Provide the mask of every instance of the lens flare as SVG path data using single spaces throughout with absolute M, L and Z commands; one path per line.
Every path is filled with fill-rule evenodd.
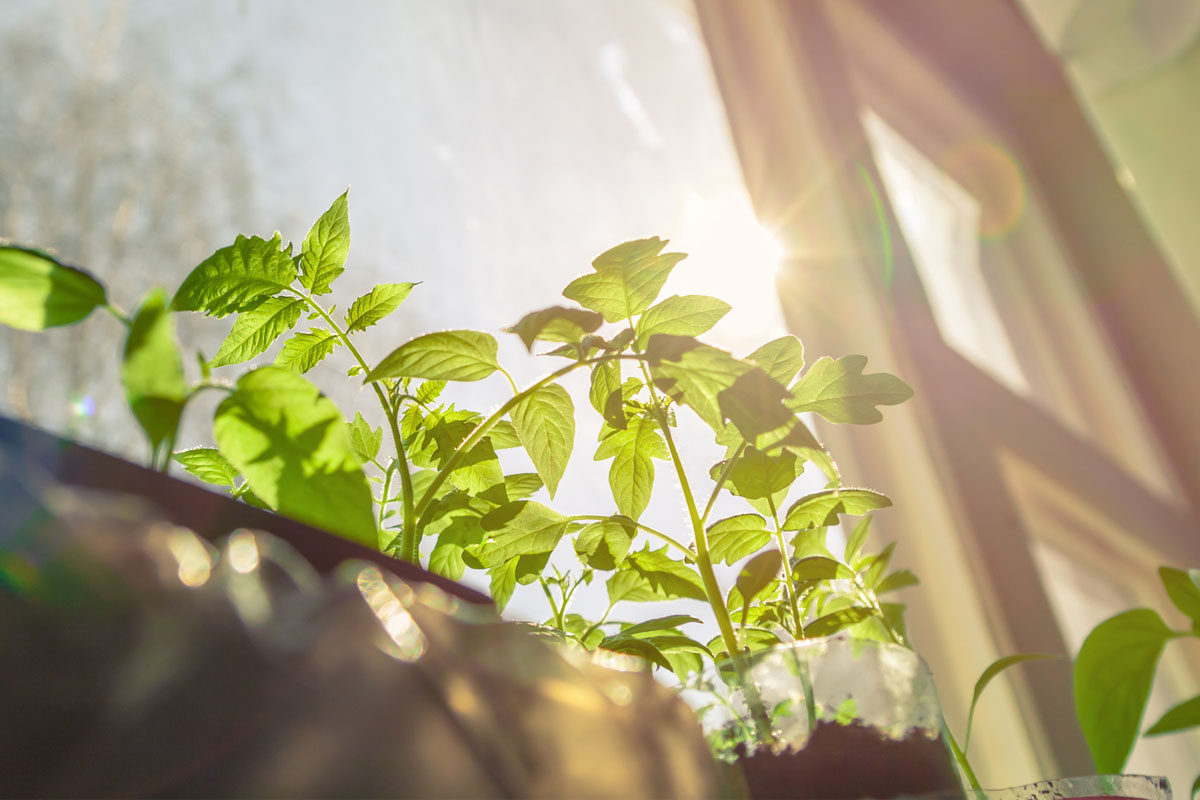
M 946 150 L 939 159 L 938 166 L 948 175 L 960 184 L 979 201 L 981 206 L 980 235 L 984 240 L 1002 239 L 1015 229 L 1023 217 L 1028 201 L 1028 187 L 1020 165 L 1012 154 L 1000 143 L 980 137 L 965 140 Z

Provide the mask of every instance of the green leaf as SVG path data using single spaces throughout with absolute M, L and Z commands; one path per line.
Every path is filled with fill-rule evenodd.
M 900 569 L 890 574 L 873 587 L 876 594 L 882 594 L 917 585 L 919 584 L 919 580 L 914 573 L 907 569 Z
M 788 390 L 781 384 L 771 378 L 761 369 L 755 368 L 738 376 L 730 386 L 719 393 L 717 399 L 723 418 L 728 419 L 751 444 L 764 449 L 780 444 L 791 433 L 808 431 L 784 403 L 791 398 Z M 816 440 L 809 434 L 808 438 L 815 446 Z
M 346 313 L 345 318 L 346 332 L 363 331 L 379 322 L 395 311 L 407 297 L 416 283 L 379 284 L 368 293 L 355 300 Z
M 335 347 L 340 345 L 341 341 L 328 330 L 321 328 L 314 328 L 309 332 L 294 334 L 283 346 L 277 356 L 274 365 L 281 368 L 300 373 L 305 373 L 313 368 L 332 352 Z M 353 369 L 358 370 L 357 364 Z
M 491 487 L 476 496 L 500 506 L 510 502 L 528 498 L 542 488 L 543 484 L 540 477 L 535 473 L 515 473 L 504 477 L 503 482 Z
M 847 540 L 844 552 L 844 561 L 847 563 L 853 563 L 861 550 L 869 534 L 872 516 L 867 515 L 856 526 Z
M 186 471 L 205 483 L 233 488 L 236 484 L 239 472 L 214 448 L 195 448 L 174 453 L 171 457 L 183 467 Z
M 72 324 L 83 320 L 97 307 L 107 304 L 106 292 L 103 285 L 87 272 L 62 264 L 49 255 L 36 250 L 0 244 L 0 324 L 27 331 L 38 331 L 53 327 Z
M 817 618 L 804 627 L 805 638 L 815 638 L 831 635 L 845 628 L 859 623 L 876 615 L 876 609 L 860 607 L 851 607 L 838 610 Z
M 618 429 L 623 429 L 627 426 L 623 408 L 624 398 L 622 387 L 620 361 L 612 360 L 595 365 L 592 370 L 590 380 L 589 401 L 609 425 Z
M 343 271 L 350 243 L 347 193 L 343 193 L 314 224 L 306 236 L 302 246 L 300 283 L 314 295 L 330 293 L 332 283 Z
M 482 528 L 494 536 L 480 548 L 478 556 L 481 563 L 488 568 L 499 566 L 519 556 L 552 552 L 566 529 L 568 521 L 566 517 L 541 504 L 528 500 L 513 502 L 488 513 L 481 520 Z
M 579 342 L 584 336 L 597 330 L 603 322 L 602 316 L 596 312 L 560 306 L 554 306 L 527 314 L 518 322 L 506 330 L 519 336 L 527 348 L 531 353 L 534 342 L 538 340 L 573 344 Z
M 679 253 L 661 253 L 667 242 L 657 238 L 627 242 L 603 253 L 592 262 L 595 273 L 582 276 L 571 282 L 563 291 L 563 295 L 585 307 L 603 315 L 605 320 L 611 323 L 624 321 L 644 311 L 653 303 L 672 269 L 686 255 Z
M 733 386 L 738 377 L 753 369 L 724 351 L 704 344 L 690 337 L 656 334 L 650 337 L 645 353 L 655 385 L 678 402 L 692 408 L 710 427 L 719 432 L 724 426 L 724 418 L 718 398 L 721 392 Z
M 372 429 L 360 412 L 356 412 L 354 419 L 348 423 L 351 445 L 356 454 L 363 463 L 369 462 L 376 458 L 381 448 L 383 433 L 382 426 Z
M 964 752 L 969 748 L 973 719 L 976 706 L 984 690 L 991 681 L 1001 673 L 1013 666 L 1033 660 L 1054 659 L 1061 659 L 1062 656 L 1040 653 L 1021 653 L 1003 657 L 995 661 L 985 669 L 975 684 L 973 696 L 969 709 L 968 717 L 963 746 Z
M 838 514 L 861 515 L 869 511 L 892 506 L 891 501 L 886 496 L 867 489 L 842 488 L 822 491 L 808 495 L 796 501 L 789 509 L 783 525 L 783 530 L 801 530 L 825 525 L 836 524 Z
M 637 530 L 634 520 L 621 516 L 614 516 L 590 523 L 583 528 L 576 537 L 574 546 L 581 563 L 599 570 L 614 570 L 625 560 Z
M 665 631 L 673 631 L 683 624 L 694 623 L 700 623 L 699 619 L 690 615 L 680 614 L 675 614 L 648 620 L 623 627 L 620 633 L 627 636 L 638 636 Z
M 783 555 L 777 550 L 767 550 L 750 559 L 742 568 L 736 580 L 736 586 L 747 604 L 772 581 L 777 577 L 783 564 Z
M 1134 609 L 1117 615 L 1099 624 L 1084 641 L 1074 665 L 1074 692 L 1077 715 L 1099 774 L 1117 774 L 1122 771 L 1137 737 L 1158 662 L 1165 644 L 1174 635 L 1154 610 Z
M 730 565 L 750 554 L 759 550 L 770 541 L 771 535 L 767 529 L 765 519 L 757 514 L 741 514 L 722 519 L 707 527 L 707 534 L 710 557 L 713 563 L 723 562 Z
M 804 365 L 804 349 L 799 339 L 789 334 L 766 343 L 747 356 L 746 360 L 759 364 L 772 379 L 786 386 L 800 371 Z
M 502 612 L 511 598 L 516 586 L 516 575 L 519 558 L 515 557 L 508 561 L 497 565 L 489 569 L 490 581 L 490 593 L 498 612 Z
M 670 557 L 665 548 L 655 551 L 648 546 L 641 551 L 629 553 L 625 561 L 621 565 L 621 571 L 632 571 L 644 580 L 650 597 L 629 597 L 625 599 L 649 599 L 660 600 L 686 598 L 701 600 L 706 600 L 703 582 L 698 573 L 687 565 Z
M 443 380 L 433 380 L 423 382 L 416 390 L 414 395 L 418 403 L 427 405 L 437 399 L 445 388 L 447 382 Z M 504 422 L 502 421 L 495 426 L 489 434 L 493 439 L 493 445 L 498 449 L 503 449 L 497 440 L 498 436 L 497 429 Z M 520 441 L 515 439 L 515 430 L 513 436 L 513 444 L 507 446 L 518 446 Z
M 121 377 L 127 400 L 136 419 L 148 438 L 152 452 L 156 457 L 160 448 L 174 440 L 189 391 L 184 375 L 182 357 L 175 339 L 173 319 L 166 305 L 166 293 L 160 289 L 150 292 L 132 319 L 124 350 Z
M 637 325 L 637 340 L 639 347 L 643 348 L 650 335 L 657 333 L 690 336 L 697 336 L 709 330 L 728 313 L 731 307 L 726 303 L 711 297 L 700 295 L 673 295 L 646 310 Z
M 1145 731 L 1145 736 L 1154 736 L 1189 729 L 1200 725 L 1200 695 L 1173 706 L 1155 723 Z
M 850 355 L 836 360 L 822 356 L 792 387 L 793 398 L 788 405 L 797 412 L 814 411 L 833 423 L 871 424 L 882 420 L 882 415 L 876 406 L 900 404 L 912 397 L 913 391 L 900 379 L 886 373 L 862 374 L 868 358 L 861 355 Z
M 200 311 L 217 318 L 252 308 L 266 298 L 286 291 L 297 277 L 296 266 L 291 256 L 291 246 L 282 248 L 280 233 L 268 241 L 256 236 L 249 238 L 239 235 L 233 245 L 218 250 L 191 271 L 178 290 L 172 302 L 172 309 L 179 311 Z
M 301 315 L 304 305 L 301 299 L 284 297 L 271 297 L 254 307 L 241 312 L 216 354 L 209 364 L 212 368 L 245 362 L 265 352 L 281 334 L 295 326 Z
M 420 336 L 399 347 L 383 359 L 367 376 L 366 381 L 377 381 L 385 378 L 412 377 L 434 380 L 477 381 L 486 378 L 498 369 L 496 340 L 490 334 L 467 330 L 455 330 L 432 333 Z
M 620 634 L 605 637 L 599 644 L 599 648 L 634 655 L 670 671 L 671 663 L 659 649 L 647 640 Z
M 575 432 L 574 405 L 567 391 L 557 384 L 549 384 L 529 393 L 510 410 L 510 417 L 517 434 L 552 498 L 563 475 L 573 449 Z
M 775 497 L 789 488 L 803 469 L 803 466 L 792 453 L 784 451 L 774 457 L 752 447 L 747 447 L 731 469 L 726 486 L 731 493 L 749 499 L 763 499 Z M 719 462 L 710 473 L 715 480 L 726 462 Z
M 477 494 L 485 491 L 490 487 L 504 480 L 502 468 L 490 441 L 484 438 L 463 455 L 448 475 L 448 481 L 457 488 L 472 494 Z
M 1194 624 L 1200 625 L 1200 570 L 1193 569 L 1185 571 L 1164 566 L 1159 568 L 1160 577 L 1164 587 L 1171 601 L 1178 609 L 1192 620 Z
M 620 513 L 636 521 L 645 510 L 651 496 L 655 472 L 652 459 L 666 460 L 670 455 L 654 421 L 643 415 L 630 420 L 626 430 L 615 430 L 599 444 L 594 459 L 614 458 L 609 473 L 609 482 L 614 500 Z
M 854 573 L 846 566 L 833 559 L 821 556 L 809 556 L 797 560 L 792 566 L 792 578 L 797 581 L 814 580 L 826 580 L 852 578 Z
M 448 525 L 440 531 L 437 542 L 429 556 L 429 568 L 433 571 L 457 581 L 461 579 L 465 571 L 466 565 L 463 556 L 464 550 L 468 547 L 480 544 L 486 535 L 480 523 L 479 517 L 469 514 L 460 514 L 451 518 Z
M 891 542 L 878 554 L 865 558 L 857 565 L 859 570 L 863 575 L 863 582 L 868 588 L 877 589 L 891 560 L 895 547 L 896 542 Z
M 378 546 L 370 487 L 351 445 L 349 432 L 339 409 L 312 384 L 299 375 L 274 367 L 264 367 L 241 376 L 234 392 L 221 403 L 214 416 L 214 436 L 219 450 L 245 477 L 251 489 L 271 507 L 284 514 L 372 547 Z

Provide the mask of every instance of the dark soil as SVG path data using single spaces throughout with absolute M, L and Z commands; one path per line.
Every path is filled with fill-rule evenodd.
M 739 762 L 750 798 L 765 800 L 769 798 L 791 798 L 795 800 L 849 800 L 859 798 L 890 798 L 902 795 L 926 794 L 950 798 L 963 798 L 963 794 L 949 750 L 941 738 L 930 739 L 918 734 L 901 740 L 888 739 L 874 729 L 856 722 L 848 725 L 820 720 L 802 750 L 777 754 L 764 747 L 748 757 L 739 751 Z

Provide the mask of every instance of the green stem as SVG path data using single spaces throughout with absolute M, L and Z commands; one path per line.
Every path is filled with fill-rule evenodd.
M 580 643 L 583 644 L 593 631 L 597 629 L 605 623 L 615 604 L 611 600 L 609 604 L 601 618 L 586 629 L 580 639 Z
M 512 389 L 514 395 L 519 394 L 519 390 L 515 381 L 509 372 L 497 364 L 498 371 L 506 378 Z
M 559 630 L 565 629 L 563 618 L 558 606 L 555 602 L 547 582 L 544 578 L 539 576 L 539 582 L 546 596 L 551 607 L 556 624 Z
M 634 525 L 639 529 L 668 543 L 681 552 L 689 561 L 694 560 L 695 554 L 691 549 L 674 538 L 660 531 L 635 521 L 633 521 Z M 577 521 L 602 521 L 611 519 L 611 517 L 594 515 L 575 515 L 568 518 L 568 522 Z
M 389 501 L 389 496 L 392 476 L 395 466 L 394 462 L 386 468 L 383 488 L 378 517 L 378 528 L 382 536 L 386 508 Z
M 704 512 L 701 516 L 701 524 L 705 523 L 711 512 L 720 491 L 731 473 L 733 467 L 744 451 L 747 443 L 743 441 L 734 454 L 726 462 L 725 466 L 719 476 L 707 502 Z
M 418 518 L 417 527 L 422 530 L 429 522 L 428 518 L 432 512 L 432 501 L 445 481 L 461 460 L 488 432 L 497 423 L 513 408 L 532 393 L 582 366 L 600 363 L 621 356 L 607 355 L 597 358 L 574 362 L 547 375 L 511 398 L 489 417 L 479 424 L 449 458 L 436 475 L 423 496 L 416 504 L 415 512 Z
M 413 491 L 409 464 L 399 428 L 396 412 L 378 382 L 371 382 L 372 386 L 387 418 L 396 451 L 402 491 L 403 523 L 400 557 L 413 563 L 419 563 L 418 544 L 416 532 Z M 370 367 L 354 345 L 349 336 L 323 307 L 310 296 L 291 290 L 323 319 L 347 348 L 365 374 L 370 374 Z
M 784 576 L 786 593 L 792 613 L 795 629 L 796 638 L 804 638 L 804 628 L 798 605 L 786 544 L 775 504 L 773 498 L 768 497 L 767 499 L 774 524 L 774 533 L 782 558 L 782 565 Z

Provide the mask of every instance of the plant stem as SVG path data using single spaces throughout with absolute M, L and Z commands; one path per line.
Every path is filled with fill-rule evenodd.
M 402 539 L 400 557 L 415 564 L 419 562 L 418 545 L 416 534 L 413 491 L 409 464 L 399 428 L 396 412 L 378 382 L 371 382 L 372 386 L 387 418 L 395 447 L 401 481 L 403 516 Z M 310 296 L 291 290 L 298 297 L 322 317 L 353 356 L 365 374 L 370 374 L 370 367 L 354 345 L 349 336 L 323 307 Z
M 501 366 L 497 364 L 497 369 L 506 378 L 515 396 L 519 391 L 517 384 L 510 373 Z
M 804 638 L 804 629 L 795 592 L 791 568 L 786 545 L 778 514 L 773 498 L 767 497 L 768 502 L 775 528 L 774 533 L 782 558 L 782 566 L 785 582 L 785 589 L 789 602 L 796 630 L 795 634 L 797 638 Z
M 389 501 L 389 497 L 392 475 L 395 467 L 395 463 L 390 463 L 385 471 L 385 476 L 378 517 L 378 528 L 382 533 L 386 507 Z
M 562 631 L 565 627 L 562 614 L 553 597 L 547 582 L 543 577 L 539 576 L 539 582 L 546 596 L 551 607 L 556 626 Z
M 706 522 L 718 496 L 719 492 L 731 473 L 733 467 L 738 459 L 744 451 L 747 444 L 744 440 L 733 455 L 733 456 L 726 460 L 726 464 L 719 476 L 707 502 L 705 509 L 701 517 L 701 524 Z

